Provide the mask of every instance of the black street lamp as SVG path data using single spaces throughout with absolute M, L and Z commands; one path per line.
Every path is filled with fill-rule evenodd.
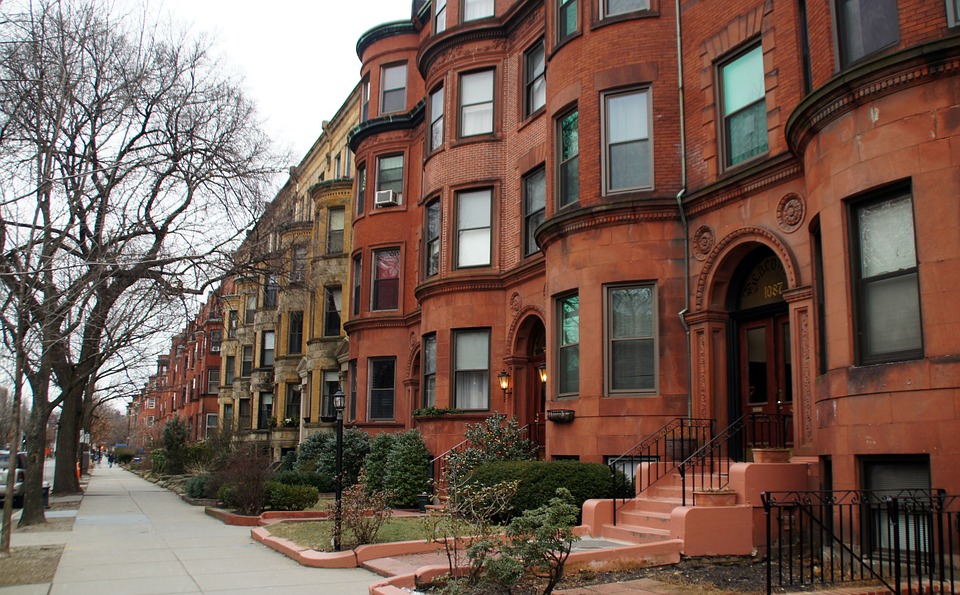
M 338 390 L 333 396 L 333 405 L 336 412 L 337 431 L 336 438 L 336 466 L 335 489 L 335 500 L 333 546 L 335 551 L 341 551 L 342 504 L 343 472 L 343 414 L 346 403 L 345 395 L 342 390 Z

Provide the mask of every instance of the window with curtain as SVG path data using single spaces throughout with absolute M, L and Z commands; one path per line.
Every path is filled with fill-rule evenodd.
M 571 37 L 578 32 L 579 28 L 578 17 L 578 0 L 556 0 L 557 4 L 557 16 L 556 20 L 557 26 L 557 39 L 558 43 L 563 41 Z
M 446 30 L 446 6 L 447 0 L 434 0 L 434 33 L 437 34 L 441 33 Z
M 372 310 L 390 310 L 399 308 L 400 267 L 400 252 L 399 247 L 374 251 L 373 256 L 373 265 Z
M 619 15 L 637 11 L 650 10 L 649 0 L 601 0 L 602 13 L 601 18 Z
M 463 7 L 463 22 L 495 16 L 494 15 L 494 0 L 464 0 Z
M 377 191 L 389 190 L 393 190 L 396 196 L 396 200 L 399 204 L 402 198 L 403 182 L 403 155 L 395 155 L 391 156 L 381 157 L 378 160 Z
M 461 192 L 457 194 L 457 264 L 458 268 L 481 266 L 489 266 L 491 262 L 491 189 L 475 191 Z
M 546 99 L 545 70 L 545 60 L 544 41 L 541 39 L 524 54 L 524 79 L 525 84 L 524 107 L 524 115 L 529 116 L 544 106 Z
M 462 330 L 454 332 L 454 377 L 455 384 L 454 407 L 466 410 L 484 410 L 489 409 L 489 330 Z
M 422 389 L 422 407 L 432 407 L 436 406 L 436 334 L 429 334 L 423 336 L 422 347 L 422 368 L 423 372 Z
M 649 135 L 650 128 L 649 94 L 647 90 L 641 90 L 606 95 L 604 99 L 605 183 L 607 192 L 615 192 L 648 188 L 652 187 L 652 174 L 653 168 L 651 146 Z
M 430 95 L 430 150 L 435 150 L 441 147 L 443 143 L 444 123 L 444 88 L 440 87 Z
M 324 323 L 324 336 L 340 336 L 341 332 L 342 293 L 340 286 L 331 286 L 325 288 Z
M 388 66 L 383 67 L 381 71 L 381 92 L 380 115 L 403 111 L 406 104 L 406 90 L 407 66 L 405 63 L 396 65 Z
M 465 137 L 483 134 L 488 134 L 494 132 L 494 71 L 488 70 L 460 75 L 460 136 Z
M 369 363 L 370 373 L 369 390 L 369 419 L 374 420 L 392 420 L 394 416 L 395 392 L 395 376 L 396 358 L 391 357 L 387 358 L 370 358 Z
M 284 417 L 287 419 L 297 419 L 301 417 L 302 384 L 298 382 L 286 383 L 286 392 Z
M 522 184 L 523 192 L 523 215 L 524 219 L 523 238 L 524 256 L 529 256 L 539 252 L 539 246 L 536 241 L 535 234 L 537 227 L 544 222 L 545 214 L 545 168 L 541 166 L 524 176 Z
M 425 277 L 433 276 L 439 273 L 440 265 L 440 233 L 441 219 L 440 204 L 439 200 L 435 200 L 427 204 L 425 211 L 425 260 L 424 265 Z
M 572 294 L 557 299 L 557 335 L 558 339 L 557 352 L 557 390 L 558 396 L 568 396 L 577 394 L 579 390 L 579 298 L 578 294 Z
M 303 311 L 291 311 L 288 316 L 288 347 L 287 349 L 289 354 L 298 354 L 302 353 L 303 335 Z
M 650 392 L 656 389 L 656 293 L 654 284 L 608 287 L 606 311 L 607 321 L 607 362 L 608 384 L 611 393 L 624 392 Z
M 248 295 L 246 299 L 245 318 L 245 324 L 253 324 L 255 320 L 255 316 L 257 305 L 257 299 L 256 295 Z
M 344 235 L 345 211 L 343 207 L 329 208 L 328 211 L 327 245 L 326 250 L 327 254 L 342 254 L 344 247 Z
M 838 0 L 836 8 L 837 24 L 837 34 L 841 65 L 845 68 L 865 57 L 897 43 L 899 39 L 899 22 L 897 0 Z
M 262 337 L 261 363 L 261 367 L 272 367 L 274 364 L 275 342 L 275 331 L 264 331 Z
M 558 208 L 562 208 L 578 202 L 579 193 L 579 179 L 578 158 L 579 154 L 578 129 L 578 112 L 574 110 L 561 117 L 557 123 L 558 155 L 559 159 L 558 170 L 558 191 L 557 200 Z
M 766 110 L 764 73 L 762 48 L 758 45 L 721 66 L 722 130 L 725 166 L 730 167 L 766 152 L 768 148 L 767 115 Z
M 923 357 L 923 347 L 918 272 L 912 198 L 907 188 L 901 188 L 884 194 L 876 200 L 854 203 L 852 216 L 855 266 L 853 273 L 859 358 L 861 365 Z

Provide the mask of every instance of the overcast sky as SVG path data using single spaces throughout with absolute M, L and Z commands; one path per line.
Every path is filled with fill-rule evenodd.
M 266 128 L 281 149 L 291 151 L 296 165 L 320 134 L 322 120 L 330 120 L 359 80 L 360 63 L 356 53 L 356 42 L 363 33 L 373 27 L 386 22 L 410 19 L 411 0 L 354 0 L 345 2 L 333 0 L 157 0 L 154 7 L 189 27 L 195 35 L 205 31 L 215 35 L 215 45 L 227 63 L 243 76 L 249 94 L 255 99 Z

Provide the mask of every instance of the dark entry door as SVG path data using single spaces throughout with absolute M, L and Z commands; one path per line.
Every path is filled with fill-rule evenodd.
M 752 413 L 788 416 L 792 414 L 792 382 L 790 328 L 788 315 L 781 314 L 745 321 L 739 326 L 741 407 L 744 414 Z M 783 428 L 786 433 L 787 444 L 792 444 L 792 424 L 785 423 Z M 758 437 L 757 442 L 770 442 L 772 437 Z M 753 444 L 753 446 L 776 446 L 773 444 Z

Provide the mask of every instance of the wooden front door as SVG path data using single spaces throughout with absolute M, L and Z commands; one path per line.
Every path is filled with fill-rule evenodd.
M 756 413 L 791 415 L 793 405 L 790 328 L 788 314 L 779 314 L 745 321 L 739 327 L 741 408 L 744 414 Z M 792 424 L 787 423 L 785 428 L 787 432 L 787 443 L 792 445 Z

